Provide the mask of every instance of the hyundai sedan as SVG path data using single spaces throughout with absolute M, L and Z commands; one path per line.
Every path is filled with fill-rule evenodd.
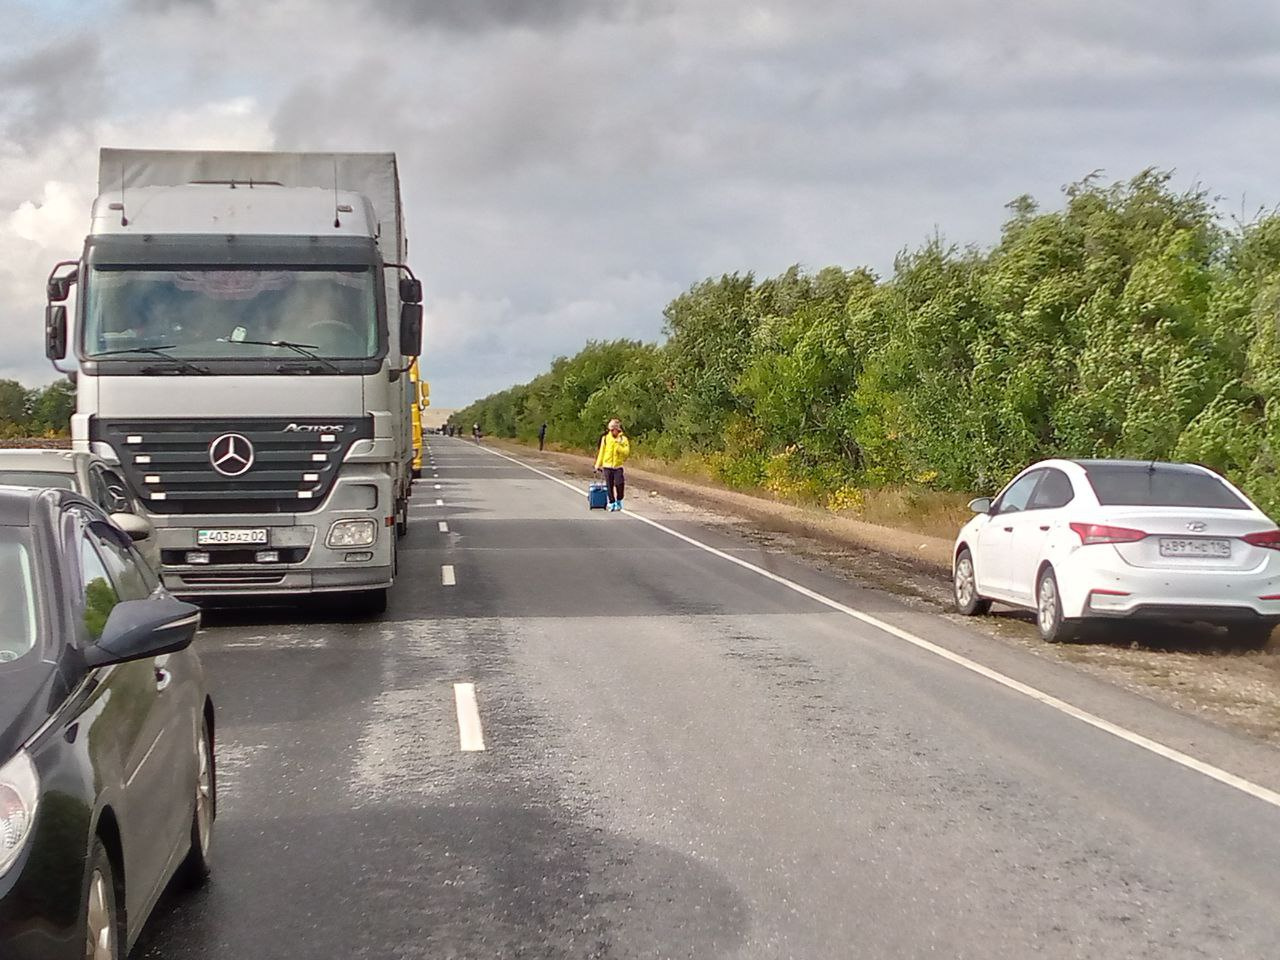
M 0 956 L 8 960 L 113 960 L 125 956 L 158 898 L 174 876 L 198 883 L 207 875 L 215 811 L 214 716 L 198 657 L 189 647 L 199 624 L 199 609 L 170 597 L 129 539 L 98 507 L 71 491 L 0 487 Z
M 1225 626 L 1234 642 L 1251 647 L 1264 647 L 1280 618 L 1280 529 L 1236 488 L 1212 471 L 1198 465 L 1141 461 L 1049 460 L 1031 466 L 1014 478 L 996 498 L 980 498 L 969 504 L 977 515 L 961 529 L 954 548 L 953 579 L 956 606 L 963 615 L 985 614 L 994 600 L 1035 611 L 1041 637 L 1052 642 L 1071 638 L 1085 621 L 1127 619 L 1186 620 Z

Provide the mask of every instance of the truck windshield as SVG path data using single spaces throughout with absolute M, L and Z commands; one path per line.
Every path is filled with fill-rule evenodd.
M 378 345 L 374 272 L 368 266 L 345 269 L 277 268 L 269 270 L 234 268 L 195 268 L 151 269 L 99 267 L 92 270 L 86 292 L 84 347 L 86 357 L 127 354 L 136 349 L 141 356 L 162 346 L 166 354 L 177 359 L 280 359 L 281 350 L 272 343 L 282 341 L 304 345 L 320 358 L 361 359 L 376 356 Z

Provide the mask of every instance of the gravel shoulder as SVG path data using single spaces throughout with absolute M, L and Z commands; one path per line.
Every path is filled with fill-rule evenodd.
M 1049 645 L 1039 640 L 1030 613 L 997 607 L 991 616 L 965 619 L 952 612 L 950 580 L 951 541 L 837 517 L 816 509 L 798 507 L 629 467 L 628 482 L 633 494 L 698 523 L 730 529 L 766 549 L 785 553 L 857 583 L 890 593 L 912 607 L 962 622 L 997 641 L 1075 668 L 1158 702 L 1280 747 L 1280 642 L 1274 636 L 1268 650 L 1244 652 L 1225 647 L 1220 636 L 1206 629 L 1188 626 L 1119 624 L 1080 643 Z M 591 473 L 591 458 L 575 454 L 537 450 L 504 441 L 486 441 L 532 461 L 585 479 Z

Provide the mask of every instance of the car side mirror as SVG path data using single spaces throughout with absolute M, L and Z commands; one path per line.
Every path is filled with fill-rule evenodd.
M 45 337 L 46 357 L 50 360 L 61 360 L 66 357 L 68 336 L 67 327 L 67 312 L 66 307 L 60 304 L 52 304 L 45 307 Z
M 76 283 L 78 278 L 78 269 L 74 269 L 68 273 L 61 275 L 52 275 L 48 278 L 46 289 L 47 299 L 53 303 L 61 303 L 69 297 L 72 285 Z M 63 263 L 56 266 L 55 270 L 67 264 Z
M 415 278 L 407 277 L 399 279 L 399 293 L 402 303 L 415 304 L 421 303 L 422 299 L 422 286 L 421 281 Z
M 144 518 L 135 514 L 117 512 L 110 515 L 111 522 L 129 536 L 131 540 L 135 542 L 147 540 L 153 535 L 154 529 L 151 523 Z
M 983 497 L 971 500 L 968 505 L 969 509 L 977 514 L 990 514 L 992 510 L 993 502 L 991 497 Z
M 405 357 L 418 357 L 421 350 L 422 326 L 422 317 L 423 313 L 421 304 L 415 303 L 406 303 L 401 306 L 400 317 L 400 354 Z
M 121 601 L 111 609 L 99 640 L 85 650 L 85 662 L 90 668 L 139 660 L 179 651 L 189 646 L 194 638 L 200 622 L 200 608 L 170 597 L 161 597 Z

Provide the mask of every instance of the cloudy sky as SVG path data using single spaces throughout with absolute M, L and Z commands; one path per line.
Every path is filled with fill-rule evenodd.
M 778 272 L 790 264 L 890 267 L 895 252 L 939 230 L 957 243 L 991 243 L 1009 200 L 1025 191 L 1056 205 L 1060 186 L 1099 168 L 1117 179 L 1152 165 L 1176 170 L 1178 185 L 1206 184 L 1236 213 L 1280 201 L 1280 6 L 1272 0 L 1076 0 L 1048 4 L 1031 0 L 110 0 L 0 0 L 0 375 L 39 385 L 54 376 L 41 357 L 43 280 L 54 261 L 77 255 L 87 224 L 99 146 L 316 150 L 394 150 L 399 153 L 414 266 L 428 286 L 427 369 L 436 405 L 453 406 L 530 377 L 592 337 L 659 337 L 663 305 L 692 282 L 727 271 Z

